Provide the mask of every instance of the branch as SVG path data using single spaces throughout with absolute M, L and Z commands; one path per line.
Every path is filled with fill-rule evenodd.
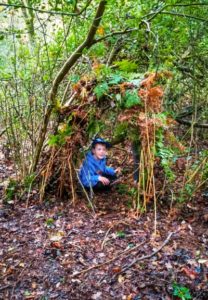
M 131 32 L 134 31 L 138 30 L 138 26 L 137 28 L 132 28 L 126 29 L 122 31 L 116 31 L 108 34 L 103 37 L 102 37 L 98 39 L 93 40 L 93 44 L 95 44 L 104 40 L 110 37 L 118 35 L 126 34 Z
M 9 7 L 20 8 L 27 9 L 41 13 L 43 13 L 55 15 L 59 15 L 74 16 L 78 16 L 82 14 L 87 8 L 92 1 L 93 0 L 88 0 L 86 5 L 85 6 L 80 12 L 76 13 L 70 13 L 55 11 L 47 11 L 43 10 L 28 6 L 20 5 L 16 4 L 12 4 L 0 3 L 0 6 Z
M 93 44 L 93 40 L 101 20 L 104 13 L 107 2 L 107 0 L 101 0 L 97 9 L 96 14 L 90 28 L 86 38 L 80 46 L 72 53 L 58 73 L 53 82 L 52 87 L 50 91 L 48 96 L 49 100 L 49 104 L 46 110 L 40 132 L 36 149 L 35 150 L 34 158 L 31 167 L 31 171 L 35 171 L 37 166 L 45 138 L 46 133 L 51 114 L 53 110 L 59 85 L 62 81 L 68 72 L 71 68 L 82 55 L 84 48 L 90 48 Z
M 205 19 L 198 17 L 190 15 L 180 13 L 172 12 L 164 11 L 159 12 L 162 14 L 171 15 L 182 17 L 189 18 L 205 22 L 208 22 L 208 20 L 206 19 Z
M 83 43 L 75 50 L 65 63 L 59 72 L 54 80 L 50 94 L 49 98 L 51 102 L 54 102 L 58 87 L 61 82 L 70 69 L 82 54 L 83 50 L 92 46 L 94 36 L 96 32 L 104 12 L 107 1 L 105 0 L 101 0 L 94 19 L 90 28 L 87 36 Z
M 12 284 L 7 284 L 7 285 L 0 287 L 0 291 L 4 291 L 2 290 L 12 287 Z
M 151 16 L 153 16 L 147 20 L 148 22 L 152 20 L 154 18 L 165 9 L 168 7 L 182 7 L 197 6 L 208 6 L 208 3 L 198 3 L 184 4 L 180 3 L 182 4 L 169 4 L 165 5 L 160 9 L 158 11 L 154 12 L 148 14 L 143 17 L 144 18 Z
M 195 122 L 187 121 L 188 120 L 183 120 L 179 118 L 174 119 L 179 123 L 183 125 L 186 125 L 191 127 L 192 126 L 196 128 L 208 128 L 208 124 L 203 124 Z
M 178 7 L 183 6 L 181 7 L 192 6 L 208 6 L 208 3 L 192 3 L 188 4 L 184 3 L 179 3 L 181 4 L 168 4 L 165 6 L 163 7 Z
M 134 265 L 138 262 L 143 260 L 151 258 L 151 257 L 156 255 L 170 240 L 173 234 L 174 234 L 180 230 L 176 230 L 178 231 L 172 232 L 170 233 L 166 239 L 158 249 L 153 252 L 149 255 L 143 256 L 139 258 L 135 259 L 128 265 L 123 268 L 120 272 L 115 275 L 116 278 L 119 274 L 123 273 Z
M 157 11 L 144 16 L 139 25 L 141 25 L 143 22 L 146 25 L 159 14 L 166 14 L 183 17 L 187 18 L 191 18 L 197 20 L 205 22 L 208 22 L 208 20 L 198 17 L 190 15 L 172 12 L 164 11 L 163 10 L 169 6 L 185 6 L 200 5 L 195 3 L 196 4 L 184 5 L 165 5 L 164 7 Z M 139 29 L 139 26 L 135 28 L 129 28 L 122 31 L 118 31 L 110 33 L 98 39 L 93 40 L 93 44 L 95 44 L 102 41 L 108 39 L 106 38 L 112 37 L 117 35 L 121 35 L 130 33 Z M 144 18 L 149 16 L 153 16 L 152 17 L 146 20 Z M 200 4 L 203 5 L 208 5 L 208 4 Z M 149 28 L 148 29 L 149 31 Z
M 9 130 L 9 126 L 5 128 L 0 132 L 0 137 L 4 135 L 4 134 L 7 130 L 8 128 Z
M 143 241 L 143 242 L 133 247 L 122 252 L 116 256 L 109 260 L 103 263 L 99 264 L 96 265 L 83 270 L 79 272 L 75 273 L 70 277 L 73 277 L 71 278 L 76 277 L 89 271 L 93 269 L 95 269 L 103 266 L 104 265 L 108 264 L 114 261 L 120 257 L 124 254 L 125 254 L 129 253 L 137 249 L 145 243 L 147 241 Z

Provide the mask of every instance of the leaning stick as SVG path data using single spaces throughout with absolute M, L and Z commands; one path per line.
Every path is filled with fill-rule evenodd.
M 118 255 L 107 261 L 103 263 L 99 264 L 93 266 L 76 273 L 71 275 L 72 279 L 74 277 L 76 277 L 89 271 L 93 269 L 99 268 L 114 261 L 120 257 L 124 254 L 126 254 L 135 250 L 141 246 L 145 243 L 147 242 L 145 241 L 143 241 L 143 242 L 133 247 L 122 252 Z
M 158 249 L 153 252 L 149 255 L 143 256 L 139 258 L 135 259 L 128 265 L 124 267 L 121 271 L 117 273 L 115 277 L 129 269 L 138 262 L 143 260 L 148 259 L 157 254 L 170 240 L 173 234 L 174 234 L 180 230 L 173 232 L 170 233 L 166 239 Z

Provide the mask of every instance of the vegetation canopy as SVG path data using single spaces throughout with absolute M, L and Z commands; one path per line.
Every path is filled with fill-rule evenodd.
M 150 199 L 156 199 L 161 192 L 161 183 L 156 188 L 157 182 L 163 182 L 163 193 L 169 192 L 176 177 L 175 170 L 184 160 L 183 181 L 175 195 L 179 202 L 189 199 L 206 183 L 207 162 L 203 144 L 196 150 L 196 142 L 206 136 L 207 118 L 206 100 L 207 88 L 207 37 L 206 33 L 207 15 L 207 3 L 203 1 L 196 2 L 171 0 L 167 1 L 110 1 L 12 1 L 0 3 L 0 17 L 3 25 L 0 37 L 1 56 L 0 61 L 0 70 L 1 88 L 0 92 L 1 118 L 1 135 L 5 141 L 5 150 L 15 163 L 19 179 L 24 181 L 27 176 L 36 179 L 43 175 L 41 194 L 43 198 L 45 188 L 50 181 L 56 180 L 57 192 L 61 196 L 67 188 L 75 196 L 74 180 L 86 146 L 96 134 L 109 138 L 115 144 L 126 141 L 136 144 L 139 157 L 139 180 L 133 206 L 140 210 L 145 208 Z M 156 175 L 159 165 L 163 170 L 163 179 L 158 180 Z

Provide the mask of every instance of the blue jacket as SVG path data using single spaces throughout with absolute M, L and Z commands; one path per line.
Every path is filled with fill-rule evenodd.
M 114 169 L 106 166 L 106 158 L 100 159 L 100 160 L 95 158 L 92 153 L 93 152 L 88 152 L 84 161 L 81 167 L 79 174 L 79 178 L 82 183 L 85 187 L 95 186 L 98 182 L 98 177 L 103 174 L 111 175 L 115 175 L 116 173 Z

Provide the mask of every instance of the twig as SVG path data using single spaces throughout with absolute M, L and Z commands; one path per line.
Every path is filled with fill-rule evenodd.
M 90 197 L 89 196 L 79 177 L 78 174 L 78 173 L 75 168 L 73 164 L 73 166 L 75 170 L 76 175 L 79 182 L 86 197 L 88 201 L 91 208 L 92 208 L 94 215 L 95 213 L 95 208 L 92 201 L 94 200 Z
M 0 137 L 4 135 L 4 133 L 8 130 L 9 126 L 5 128 L 0 132 Z
M 124 180 L 124 176 L 121 177 L 117 178 L 119 179 L 116 179 L 109 184 L 109 186 L 112 186 L 121 182 Z
M 129 226 L 131 226 L 129 224 L 123 221 L 119 221 L 115 223 L 110 227 L 109 228 L 106 233 L 103 241 L 101 245 L 101 249 L 103 250 L 105 244 L 107 239 L 107 237 L 109 233 L 113 228 L 115 226 L 120 225 L 118 224 L 123 224 Z
M 99 264 L 93 266 L 83 270 L 79 272 L 72 275 L 71 278 L 76 277 L 89 271 L 93 269 L 95 269 L 103 266 L 104 265 L 108 264 L 114 261 L 123 255 L 133 251 L 137 249 L 145 243 L 147 241 L 143 241 L 143 242 L 135 246 L 120 253 L 116 256 L 109 260 L 103 263 Z
M 75 205 L 75 199 L 76 201 L 74 186 L 73 182 L 72 169 L 71 163 L 70 159 L 71 161 L 71 155 L 68 159 L 69 170 L 70 178 L 71 185 L 72 197 L 72 202 L 74 207 Z
M 23 268 L 18 277 L 18 278 L 17 282 L 14 283 L 11 293 L 10 299 L 12 299 L 14 294 L 15 289 L 20 282 L 21 282 L 22 278 L 22 276 L 26 270 L 30 269 L 31 266 L 34 260 L 34 258 L 28 265 L 27 267 L 27 265 Z
M 0 287 L 0 291 L 1 291 L 10 287 L 13 287 L 11 286 L 13 285 L 10 284 Z
M 149 255 L 146 255 L 139 258 L 133 260 L 130 264 L 126 266 L 118 273 L 114 276 L 114 278 L 118 276 L 119 274 L 123 273 L 127 270 L 129 269 L 138 262 L 143 260 L 148 259 L 157 254 L 170 240 L 173 234 L 174 234 L 179 231 L 174 231 L 176 232 L 171 232 L 166 239 L 158 249 L 153 252 Z
M 183 125 L 192 126 L 196 128 L 208 128 L 208 124 L 199 123 L 195 122 L 194 121 L 193 125 L 191 121 L 183 120 L 179 118 L 176 118 L 176 121 L 181 124 Z
M 107 239 L 107 237 L 110 231 L 113 227 L 112 225 L 107 231 L 105 235 L 104 239 L 101 245 L 101 249 L 103 250 L 105 243 Z

